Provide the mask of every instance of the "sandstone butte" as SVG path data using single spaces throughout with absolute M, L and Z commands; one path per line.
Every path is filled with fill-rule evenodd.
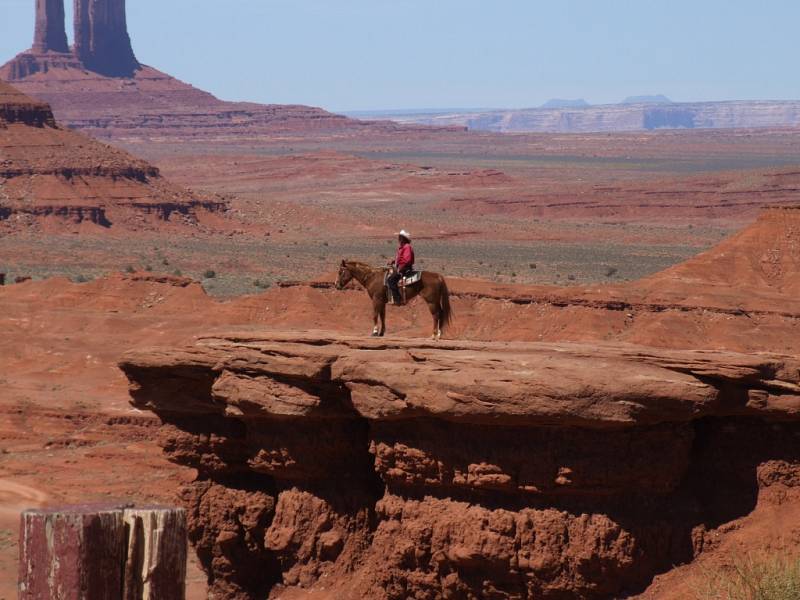
M 282 132 L 341 134 L 431 131 L 431 127 L 420 125 L 403 126 L 387 121 L 359 121 L 312 107 L 297 105 L 267 105 L 239 102 L 226 102 L 147 65 L 143 65 L 136 59 L 128 32 L 124 0 L 76 0 L 74 18 L 75 45 L 69 49 L 66 44 L 63 0 L 38 0 L 33 45 L 0 67 L 0 78 L 12 83 L 22 91 L 51 105 L 59 121 L 72 128 L 81 129 L 95 138 L 136 139 L 168 138 L 226 140 L 233 136 L 239 141 Z
M 0 206 L 0 227 L 13 230 L 94 227 L 133 230 L 168 226 L 197 228 L 204 220 L 213 220 L 227 208 L 224 199 L 208 194 L 194 194 L 162 179 L 157 168 L 126 153 L 59 126 L 47 104 L 31 98 L 0 80 Z

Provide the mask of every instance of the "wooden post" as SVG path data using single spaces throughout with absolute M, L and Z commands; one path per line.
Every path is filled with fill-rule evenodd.
M 184 600 L 187 551 L 186 514 L 182 508 L 126 508 L 123 515 L 127 539 L 123 600 Z
M 19 600 L 181 600 L 185 599 L 186 545 L 186 517 L 184 509 L 157 507 L 133 508 L 118 506 L 93 506 L 85 505 L 25 511 L 21 517 L 20 544 Z
M 70 507 L 26 511 L 21 515 L 20 549 L 19 600 L 96 600 L 117 600 L 122 587 L 123 539 L 124 530 L 121 509 L 107 507 L 74 506 Z

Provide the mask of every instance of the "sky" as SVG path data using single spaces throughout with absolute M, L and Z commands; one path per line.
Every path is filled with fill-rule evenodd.
M 138 60 L 228 100 L 307 104 L 339 111 L 390 109 L 470 107 L 519 108 L 537 106 L 551 98 L 583 98 L 594 104 L 617 102 L 630 95 L 664 94 L 676 101 L 755 99 L 800 99 L 796 62 L 800 49 L 800 1 L 794 0 L 332 0 L 127 0 L 129 28 Z M 35 0 L 0 0 L 0 64 L 31 45 Z M 73 0 L 66 0 L 69 24 Z

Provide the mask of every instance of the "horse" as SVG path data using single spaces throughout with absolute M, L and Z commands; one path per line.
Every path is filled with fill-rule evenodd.
M 375 268 L 362 262 L 342 260 L 335 286 L 340 291 L 353 279 L 359 282 L 366 290 L 373 304 L 373 337 L 382 337 L 385 333 L 385 313 L 388 297 L 385 282 L 386 268 Z M 438 341 L 441 337 L 442 333 L 452 321 L 453 313 L 450 303 L 448 287 L 443 276 L 437 273 L 423 271 L 419 282 L 405 287 L 406 301 L 418 296 L 422 297 L 428 305 L 433 321 L 433 340 Z

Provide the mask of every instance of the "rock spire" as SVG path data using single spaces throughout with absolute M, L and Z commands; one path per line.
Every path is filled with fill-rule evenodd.
M 75 39 L 74 52 L 76 56 L 88 69 L 105 75 L 123 77 L 132 75 L 140 66 L 134 54 L 127 28 L 125 0 L 75 0 Z
M 34 40 L 32 49 L 38 53 L 51 52 L 68 53 L 69 51 L 65 27 L 65 19 L 64 0 L 36 0 L 36 11 Z

